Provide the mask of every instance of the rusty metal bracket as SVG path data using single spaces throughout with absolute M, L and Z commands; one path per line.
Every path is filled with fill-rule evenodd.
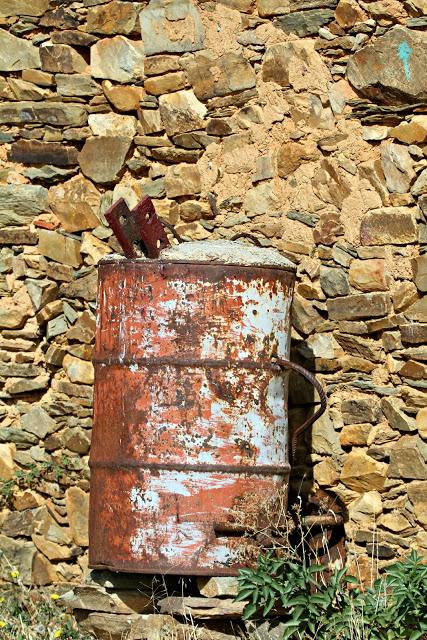
M 153 204 L 149 196 L 145 196 L 131 211 L 122 197 L 109 208 L 105 214 L 107 220 L 127 258 L 138 258 L 138 253 L 134 245 L 139 245 L 143 253 L 149 258 L 157 258 L 161 250 L 170 244 L 163 226 L 162 222 L 157 215 Z
M 293 370 L 300 374 L 314 386 L 318 393 L 320 398 L 320 406 L 315 413 L 311 416 L 299 427 L 293 433 L 291 442 L 292 458 L 295 458 L 298 437 L 324 413 L 327 407 L 327 398 L 322 386 L 312 373 L 300 365 L 284 359 L 275 359 L 272 361 L 281 368 Z

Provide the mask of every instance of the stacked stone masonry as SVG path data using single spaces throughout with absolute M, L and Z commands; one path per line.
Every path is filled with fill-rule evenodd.
M 357 0 L 153 0 L 146 2 L 91 0 L 0 0 L 0 469 L 2 500 L 0 545 L 27 584 L 82 583 L 87 573 L 88 454 L 91 436 L 95 297 L 98 260 L 119 248 L 102 214 L 121 196 L 132 206 L 147 193 L 159 211 L 185 239 L 226 239 L 243 230 L 257 235 L 264 246 L 276 247 L 299 265 L 293 313 L 293 359 L 314 370 L 328 392 L 329 410 L 300 445 L 293 478 L 332 493 L 346 507 L 347 554 L 363 568 L 375 548 L 381 568 L 414 547 L 427 554 L 427 253 L 427 5 L 425 0 Z M 299 380 L 291 389 L 291 426 L 299 425 L 316 400 Z

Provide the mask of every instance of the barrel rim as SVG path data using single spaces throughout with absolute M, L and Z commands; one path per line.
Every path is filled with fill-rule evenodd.
M 213 261 L 198 261 L 163 259 L 135 258 L 126 258 L 123 256 L 112 256 L 111 254 L 102 258 L 98 264 L 100 266 L 113 265 L 121 265 L 130 264 L 140 266 L 156 265 L 179 264 L 192 266 L 201 265 L 215 268 L 222 267 L 234 267 L 240 269 L 247 270 L 260 269 L 276 271 L 282 271 L 296 275 L 297 265 L 293 267 L 287 267 L 278 265 L 248 264 Z

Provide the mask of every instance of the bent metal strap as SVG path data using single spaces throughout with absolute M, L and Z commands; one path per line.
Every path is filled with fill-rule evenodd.
M 319 395 L 320 401 L 320 407 L 300 426 L 293 432 L 291 444 L 292 456 L 293 460 L 295 458 L 297 441 L 302 432 L 303 432 L 317 420 L 325 411 L 327 407 L 327 400 L 325 392 L 321 384 L 312 373 L 300 365 L 284 359 L 275 359 L 272 361 L 281 368 L 294 370 L 296 372 L 300 374 L 314 386 Z

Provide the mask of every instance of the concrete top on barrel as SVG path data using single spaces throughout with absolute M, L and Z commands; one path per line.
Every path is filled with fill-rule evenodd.
M 158 260 L 163 261 L 204 262 L 249 266 L 272 267 L 292 271 L 296 271 L 296 265 L 279 253 L 276 249 L 253 246 L 234 241 L 224 240 L 215 240 L 213 241 L 200 241 L 186 242 L 163 249 Z M 103 263 L 115 260 L 127 260 L 123 256 L 116 254 L 111 254 L 102 259 Z M 145 256 L 136 259 L 136 261 L 149 261 Z

